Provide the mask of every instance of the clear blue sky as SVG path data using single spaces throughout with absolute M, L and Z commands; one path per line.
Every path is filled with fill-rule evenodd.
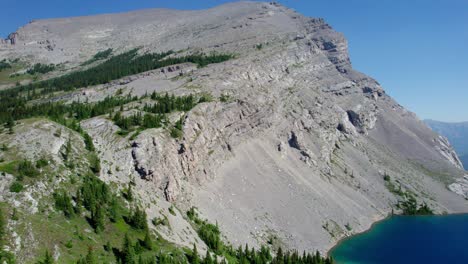
M 349 41 L 351 59 L 355 68 L 377 79 L 391 96 L 403 105 L 416 113 L 422 118 L 430 118 L 445 121 L 468 121 L 468 0 L 287 0 L 277 1 L 308 16 L 322 17 L 338 31 L 343 32 Z M 229 1 L 225 0 L 184 0 L 68 0 L 0 0 L 2 8 L 0 19 L 0 35 L 4 36 L 33 19 L 107 13 L 154 7 L 161 7 L 183 9 L 201 9 L 217 5 Z

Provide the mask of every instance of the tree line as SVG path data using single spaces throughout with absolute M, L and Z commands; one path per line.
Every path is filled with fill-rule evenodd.
M 187 211 L 187 217 L 192 221 L 199 236 L 209 248 L 213 252 L 217 255 L 224 256 L 235 263 L 246 264 L 250 263 L 261 264 L 265 264 L 269 263 L 276 264 L 301 263 L 308 264 L 332 264 L 334 260 L 330 257 L 322 257 L 318 251 L 315 254 L 303 252 L 303 254 L 299 254 L 296 250 L 284 252 L 281 247 L 278 248 L 275 256 L 273 258 L 268 247 L 263 246 L 259 249 L 251 248 L 246 244 L 245 247 L 239 247 L 235 250 L 231 245 L 227 245 L 222 241 L 220 231 L 218 225 L 210 223 L 206 220 L 200 219 L 194 206 Z M 189 259 L 190 263 L 217 263 L 208 253 L 203 260 L 199 259 L 196 253 L 196 246 L 192 251 L 192 255 Z
M 179 63 L 190 62 L 194 63 L 201 67 L 205 66 L 209 64 L 222 62 L 233 58 L 233 55 L 227 54 L 218 54 L 214 53 L 208 54 L 199 53 L 178 57 L 167 57 L 175 53 L 172 51 L 157 53 L 149 53 L 138 56 L 138 49 L 134 49 L 109 58 L 100 64 L 85 70 L 77 71 L 58 77 L 21 86 L 2 91 L 0 91 L 0 105 L 1 105 L 12 99 L 18 100 L 20 96 L 24 101 L 31 100 L 50 93 L 58 91 L 69 91 L 78 88 L 101 84 L 106 84 L 113 80 L 151 70 Z M 49 69 L 42 65 L 37 69 Z

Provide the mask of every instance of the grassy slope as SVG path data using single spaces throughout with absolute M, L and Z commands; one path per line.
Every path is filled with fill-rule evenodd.
M 22 63 L 15 63 L 12 68 L 6 69 L 0 71 L 0 85 L 9 85 L 14 84 L 19 81 L 30 80 L 32 79 L 32 76 L 27 74 L 23 74 L 18 76 L 12 77 L 10 77 L 10 75 L 18 71 L 26 68 L 26 65 Z

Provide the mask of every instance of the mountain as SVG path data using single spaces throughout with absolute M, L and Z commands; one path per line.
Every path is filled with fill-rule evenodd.
M 229 259 L 238 257 L 228 245 L 261 248 L 318 251 L 325 253 L 342 238 L 369 228 L 371 224 L 390 215 L 409 211 L 400 202 L 413 197 L 415 209 L 425 203 L 436 213 L 468 212 L 463 189 L 450 191 L 447 187 L 459 182 L 464 174 L 460 160 L 448 141 L 387 95 L 378 82 L 352 68 L 346 39 L 322 19 L 306 17 L 281 5 L 261 2 L 235 2 L 206 10 L 188 11 L 152 9 L 126 13 L 32 21 L 0 43 L 0 55 L 6 65 L 0 74 L 0 123 L 5 124 L 0 136 L 2 209 L 8 222 L 3 247 L 21 263 L 38 260 L 48 251 L 59 262 L 77 261 L 90 247 L 101 261 L 112 261 L 136 254 L 146 257 L 153 253 L 143 246 L 146 237 L 152 237 L 160 259 L 193 260 L 193 244 L 203 253 L 208 249 Z
M 432 120 L 425 120 L 425 123 L 430 127 L 436 132 L 448 138 L 448 139 L 455 149 L 460 156 L 460 158 L 465 166 L 466 168 L 468 165 L 468 141 L 466 140 L 468 137 L 468 122 L 451 123 Z
M 463 165 L 464 163 L 464 167 L 468 167 L 468 154 L 466 154 L 461 156 L 460 155 L 460 159 L 462 163 Z

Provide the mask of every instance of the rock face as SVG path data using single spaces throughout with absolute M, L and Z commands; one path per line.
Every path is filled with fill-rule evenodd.
M 468 142 L 466 139 L 468 136 L 468 122 L 452 123 L 443 122 L 432 120 L 425 120 L 425 123 L 429 126 L 436 132 L 447 138 L 453 146 L 456 151 L 460 156 L 460 161 L 461 159 L 465 167 L 468 167 Z M 464 159 L 467 162 L 463 162 Z
M 151 195 L 162 197 L 184 209 L 194 206 L 212 222 L 217 221 L 223 233 L 235 244 L 261 245 L 275 237 L 279 243 L 301 250 L 327 250 L 341 237 L 367 229 L 374 222 L 388 215 L 399 197 L 388 190 L 382 175 L 388 174 L 405 189 L 416 194 L 419 201 L 425 201 L 438 212 L 468 212 L 468 206 L 463 197 L 446 189 L 463 175 L 462 165 L 450 144 L 388 96 L 376 81 L 352 68 L 344 35 L 334 31 L 323 19 L 308 18 L 277 4 L 254 2 L 239 2 L 199 11 L 181 11 L 161 9 L 139 11 L 124 14 L 35 21 L 20 29 L 14 47 L 0 48 L 0 55 L 11 57 L 33 57 L 34 61 L 57 63 L 68 61 L 68 67 L 80 64 L 97 52 L 109 48 L 119 51 L 142 45 L 144 51 L 190 50 L 236 53 L 236 59 L 198 69 L 194 68 L 178 77 L 180 69 L 173 67 L 92 88 L 70 100 L 94 101 L 122 88 L 128 93 L 141 94 L 154 91 L 181 94 L 209 91 L 214 97 L 229 95 L 229 102 L 212 102 L 200 104 L 184 115 L 183 139 L 174 139 L 161 129 L 147 130 L 131 141 L 115 136 L 116 128 L 107 119 L 100 117 L 84 121 L 81 126 L 94 138 L 103 162 L 103 171 L 112 170 L 112 175 L 101 174 L 106 180 L 124 184 L 135 177 L 142 198 L 149 204 Z

